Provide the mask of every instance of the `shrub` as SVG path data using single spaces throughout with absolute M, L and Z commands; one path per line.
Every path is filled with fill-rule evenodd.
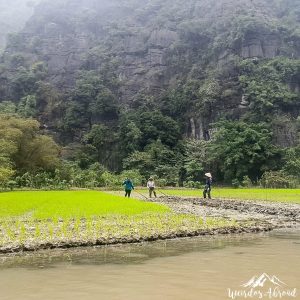
M 120 181 L 118 176 L 108 171 L 106 171 L 101 175 L 101 179 L 100 179 L 104 184 L 105 187 L 113 187 L 120 186 L 123 184 Z
M 9 182 L 11 177 L 13 176 L 14 172 L 10 167 L 2 167 L 1 165 L 0 170 L 0 186 L 4 186 Z
M 273 171 L 265 172 L 262 177 L 260 181 L 260 185 L 266 188 L 295 188 L 297 185 L 297 180 L 294 176 L 288 175 L 281 170 L 282 171 Z
M 232 186 L 235 188 L 239 188 L 240 184 L 239 180 L 237 179 L 233 179 L 232 182 Z
M 251 178 L 250 180 L 249 176 L 244 176 L 242 182 L 242 186 L 245 187 L 252 187 L 253 184 L 252 183 Z
M 143 178 L 139 171 L 140 170 L 128 170 L 124 171 L 120 174 L 119 179 L 120 184 L 124 183 L 123 182 L 126 178 L 130 178 L 135 186 L 141 186 L 145 180 L 143 180 Z
M 156 179 L 155 181 L 156 185 L 160 187 L 164 187 L 167 186 L 167 180 L 163 178 L 159 178 L 161 179 Z
M 16 181 L 11 180 L 9 181 L 8 181 L 6 185 L 7 185 L 7 186 L 11 191 L 15 188 L 17 184 Z
M 184 187 L 189 188 L 194 188 L 195 186 L 195 182 L 190 180 L 191 181 L 186 181 L 183 183 Z

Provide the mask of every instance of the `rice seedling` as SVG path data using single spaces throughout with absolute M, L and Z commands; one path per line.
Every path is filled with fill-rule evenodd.
M 11 218 L 26 218 L 30 217 L 41 220 L 57 218 L 69 218 L 97 216 L 112 214 L 125 215 L 130 216 L 148 212 L 165 213 L 171 210 L 163 205 L 158 205 L 153 203 L 140 201 L 136 199 L 126 199 L 123 197 L 113 195 L 97 191 L 30 191 L 28 192 L 18 192 L 0 193 L 0 218 L 8 217 Z
M 39 224 L 37 223 L 35 226 L 34 238 L 36 239 L 40 239 L 41 237 L 41 229 Z
M 24 244 L 27 238 L 27 232 L 24 224 L 22 223 L 20 223 L 19 232 L 19 242 L 22 246 Z
M 220 226 L 232 226 L 235 222 L 213 219 L 206 223 L 199 217 L 191 215 L 172 213 L 167 206 L 148 203 L 134 199 L 126 200 L 122 197 L 116 197 L 112 195 L 96 192 L 51 192 L 33 192 L 33 198 L 29 197 L 30 193 L 25 192 L 25 196 L 19 193 L 4 193 L 0 195 L 0 206 L 4 207 L 0 216 L 0 250 L 11 245 L 17 246 L 24 245 L 38 246 L 42 244 L 50 244 L 80 242 L 93 242 L 100 240 L 108 242 L 118 239 L 136 239 L 179 232 L 185 232 L 208 228 L 216 228 Z

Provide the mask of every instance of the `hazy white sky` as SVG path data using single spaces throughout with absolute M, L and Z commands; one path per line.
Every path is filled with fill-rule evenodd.
M 37 3 L 41 2 L 41 0 L 0 0 L 0 49 L 4 47 L 6 35 L 9 33 L 19 31 L 30 17 L 32 15 L 34 7 Z

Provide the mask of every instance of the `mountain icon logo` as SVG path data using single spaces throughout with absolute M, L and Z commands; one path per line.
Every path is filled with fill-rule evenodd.
M 272 276 L 267 275 L 269 274 L 264 273 L 259 276 L 254 276 L 247 282 L 241 285 L 241 286 L 249 288 L 263 287 L 266 283 L 270 283 L 276 286 L 280 286 L 287 285 L 274 275 Z

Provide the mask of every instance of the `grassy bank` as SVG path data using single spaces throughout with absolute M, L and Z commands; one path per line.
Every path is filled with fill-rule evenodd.
M 86 244 L 112 243 L 118 241 L 137 240 L 155 236 L 169 236 L 173 234 L 194 232 L 198 230 L 222 228 L 236 226 L 235 222 L 222 219 L 207 218 L 203 219 L 193 215 L 175 214 L 167 206 L 122 197 L 95 191 L 64 191 L 36 192 L 13 192 L 0 194 L 0 251 L 31 249 L 38 248 L 42 245 L 49 247 L 53 247 L 61 245 Z
M 212 192 L 212 198 L 228 199 L 251 200 L 271 201 L 293 203 L 300 203 L 300 189 L 263 189 L 257 188 L 243 189 L 221 188 L 213 187 Z M 167 195 L 180 196 L 185 196 L 202 197 L 202 190 L 198 189 L 158 189 L 158 195 L 162 196 L 163 194 Z M 138 192 L 143 192 L 144 195 L 148 195 L 146 190 L 141 190 Z

